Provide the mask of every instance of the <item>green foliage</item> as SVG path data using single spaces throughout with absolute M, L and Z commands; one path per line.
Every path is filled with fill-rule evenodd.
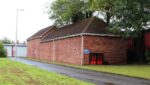
M 66 24 L 70 24 L 72 21 L 72 17 L 77 13 L 79 13 L 83 8 L 84 10 L 83 5 L 84 4 L 83 1 L 79 0 L 55 0 L 57 1 L 53 2 L 51 7 L 49 7 L 48 13 L 50 16 L 51 14 L 50 19 L 54 19 L 55 20 L 55 24 L 59 26 L 62 25 Z
M 1 40 L 4 44 L 12 44 L 11 40 L 5 37 L 5 38 Z
M 48 7 L 48 14 L 50 15 L 49 18 L 55 20 L 55 25 L 59 26 L 72 23 L 75 21 L 81 20 L 92 16 L 93 13 L 97 11 L 98 12 L 100 12 L 97 14 L 101 14 L 104 18 L 105 16 L 105 18 L 104 22 L 105 20 L 109 25 L 110 20 L 113 15 L 112 13 L 114 12 L 112 12 L 113 2 L 115 1 L 111 0 L 55 0 L 57 1 L 53 2 L 51 7 Z M 73 20 L 76 19 L 78 20 Z
M 0 57 L 6 57 L 6 51 L 4 47 L 2 42 L 0 40 Z
M 2 58 L 3 59 L 0 59 L 1 63 L 0 61 L 0 85 L 94 85 L 94 84 L 89 83 L 82 81 L 69 77 L 65 76 L 55 73 L 46 71 L 32 66 L 27 65 L 17 62 Z
M 133 37 L 137 37 L 141 34 L 142 30 L 149 29 L 150 21 L 150 10 L 149 12 L 150 6 L 147 4 L 150 3 L 150 0 L 131 0 L 133 1 L 129 0 L 115 0 L 114 11 L 113 11 L 115 15 L 116 19 L 114 21 L 113 25 L 113 29 L 120 29 L 121 32 L 123 29 L 123 33 L 122 34 L 127 37 L 131 36 Z
M 105 20 L 108 25 L 109 26 L 111 22 L 111 18 L 113 21 L 114 17 L 112 16 L 114 16 L 113 12 L 114 8 L 113 10 L 115 4 L 115 0 L 88 0 L 89 6 L 88 4 L 88 9 L 93 11 L 97 11 L 98 13 L 98 17 L 99 15 L 99 14 L 103 16 L 104 18 L 104 22 Z

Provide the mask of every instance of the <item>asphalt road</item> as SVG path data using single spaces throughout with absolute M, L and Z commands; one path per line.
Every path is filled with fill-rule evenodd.
M 22 58 L 18 58 L 15 60 L 29 65 L 35 66 L 42 69 L 47 70 L 51 72 L 54 72 L 68 76 L 78 79 L 89 82 L 94 83 L 97 85 L 150 85 L 150 80 L 140 79 L 136 78 L 132 78 L 124 76 L 110 74 L 98 72 L 93 71 L 85 70 L 69 67 L 57 65 L 44 63 L 35 61 L 29 60 Z

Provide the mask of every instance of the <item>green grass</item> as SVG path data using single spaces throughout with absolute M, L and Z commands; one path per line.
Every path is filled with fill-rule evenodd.
M 98 66 L 94 65 L 96 66 L 85 66 L 81 67 L 84 69 L 88 69 L 91 70 L 104 72 L 113 73 L 117 74 L 124 75 L 132 77 L 142 78 L 146 79 L 150 79 L 150 65 L 102 65 Z
M 72 78 L 58 74 L 46 71 L 35 67 L 24 64 L 18 62 L 12 61 L 14 60 L 9 60 L 5 58 L 0 58 L 0 85 L 93 85 L 93 84 L 85 82 Z
M 150 79 L 150 65 L 83 65 L 83 66 L 66 64 L 58 63 L 53 63 L 55 64 L 67 66 L 78 68 L 83 69 L 96 71 L 101 72 L 115 74 L 116 74 L 132 77 L 147 79 Z
M 77 65 L 66 64 L 53 62 L 44 61 L 42 62 L 56 64 L 66 66 L 78 68 L 83 69 L 97 71 L 101 72 L 110 73 L 122 75 L 133 77 L 148 79 L 150 79 L 150 65 L 85 65 L 81 66 Z M 33 59 L 31 58 L 26 58 L 32 60 L 41 61 L 39 60 Z

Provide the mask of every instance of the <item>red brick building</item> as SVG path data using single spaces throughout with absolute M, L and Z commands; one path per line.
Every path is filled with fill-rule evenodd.
M 126 62 L 126 41 L 119 36 L 117 35 L 107 34 L 106 31 L 106 23 L 99 19 L 95 17 L 93 17 L 75 23 L 73 24 L 67 25 L 63 27 L 58 28 L 54 26 L 51 26 L 41 30 L 29 38 L 28 39 L 27 45 L 28 57 L 29 57 L 41 60 L 45 60 L 51 62 L 57 62 L 64 63 L 81 65 L 90 64 L 101 64 L 105 63 L 110 64 L 125 64 Z

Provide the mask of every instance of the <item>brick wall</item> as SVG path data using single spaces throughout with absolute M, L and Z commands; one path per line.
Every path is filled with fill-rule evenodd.
M 52 60 L 53 54 L 52 56 L 53 48 L 52 50 L 53 46 L 52 42 L 48 42 L 40 43 L 40 38 L 36 38 L 38 39 L 29 40 L 27 43 L 27 55 L 29 58 L 33 58 L 38 60 L 51 61 L 52 61 Z
M 40 60 L 49 61 L 53 61 L 53 43 L 51 42 L 43 42 L 45 43 L 40 43 L 38 53 L 40 54 L 38 55 Z
M 80 65 L 81 63 L 81 37 L 80 36 L 78 37 L 69 38 L 57 40 L 55 42 L 55 61 L 58 62 L 65 63 L 76 64 Z
M 104 57 L 108 63 L 109 64 L 125 64 L 126 62 L 126 41 L 121 38 L 117 37 L 119 38 L 115 37 L 108 37 L 92 36 L 84 36 L 84 48 L 88 49 L 93 53 L 104 53 Z M 84 55 L 84 64 L 88 64 L 88 59 L 89 55 Z
M 40 43 L 40 39 L 38 37 L 37 39 L 29 40 L 27 43 L 27 56 L 31 58 L 35 58 L 38 59 L 38 54 L 39 56 L 38 51 Z
M 28 53 L 28 57 L 29 57 L 40 60 L 48 61 L 50 62 L 54 60 L 56 62 L 64 63 L 75 64 L 80 65 L 81 63 L 81 37 L 79 37 L 81 36 L 77 37 L 62 39 L 53 41 L 45 42 L 40 43 L 39 40 L 41 39 L 36 39 L 28 41 L 27 45 L 28 49 L 27 47 Z
M 49 62 L 54 60 L 56 62 L 72 64 L 75 64 L 80 65 L 81 63 L 81 55 L 82 57 L 81 48 L 82 50 L 81 44 L 82 40 L 81 36 L 79 36 L 77 37 L 69 38 L 52 41 L 41 43 L 40 44 L 40 39 L 33 39 L 35 40 L 28 41 L 27 46 L 28 56 L 32 58 L 49 61 Z M 120 38 L 114 37 L 109 37 L 91 36 L 84 36 L 83 40 L 84 44 L 84 48 L 88 49 L 93 53 L 103 53 L 104 55 L 105 60 L 110 64 L 125 64 L 126 62 L 126 44 L 125 40 L 124 40 Z M 89 64 L 89 55 L 85 54 L 83 64 Z M 83 53 L 83 50 L 82 51 Z

